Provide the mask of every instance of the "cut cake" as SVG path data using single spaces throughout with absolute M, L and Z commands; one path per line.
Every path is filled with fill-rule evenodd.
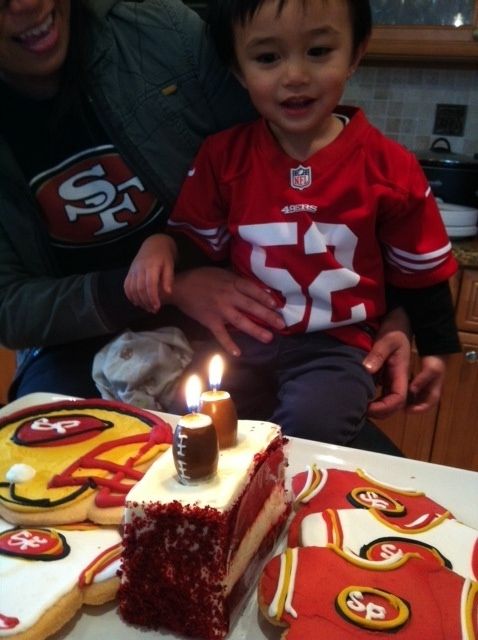
M 172 450 L 168 450 L 155 462 L 126 497 L 123 565 L 119 593 L 120 613 L 125 621 L 135 625 L 155 629 L 166 628 L 184 635 L 212 640 L 224 638 L 245 596 L 254 585 L 264 560 L 273 547 L 290 511 L 290 506 L 284 483 L 286 460 L 284 439 L 278 426 L 271 423 L 241 420 L 238 425 L 237 445 L 220 451 L 217 474 L 210 480 L 191 487 L 180 483 L 175 469 Z

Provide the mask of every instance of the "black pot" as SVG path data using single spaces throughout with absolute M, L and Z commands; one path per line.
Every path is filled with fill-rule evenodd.
M 453 153 L 448 140 L 444 138 L 437 138 L 433 143 L 429 151 L 415 152 L 428 179 L 434 195 L 444 201 L 478 208 L 478 160 L 462 154 Z

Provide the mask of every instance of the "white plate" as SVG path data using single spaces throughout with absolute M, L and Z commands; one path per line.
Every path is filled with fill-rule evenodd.
M 478 210 L 476 208 L 447 202 L 439 201 L 438 204 L 440 210 L 458 213 L 470 213 L 478 214 Z
M 450 238 L 459 238 L 475 236 L 477 232 L 477 228 L 476 225 L 466 226 L 448 226 L 447 224 L 446 229 L 447 233 Z
M 470 526 L 478 528 L 478 510 L 476 506 L 478 491 L 478 473 L 470 471 L 354 449 L 291 438 L 289 448 L 289 466 L 287 471 L 288 479 L 304 469 L 306 465 L 314 463 L 321 467 L 333 467 L 353 470 L 359 467 L 364 469 L 377 478 L 394 485 L 412 487 L 424 491 L 428 496 L 449 509 L 459 520 Z M 97 640 L 102 637 L 117 640 L 183 640 L 182 636 L 166 632 L 140 630 L 124 624 L 117 614 L 115 603 L 98 607 L 86 606 L 58 633 L 49 640 Z M 281 634 L 281 630 L 263 622 L 258 613 L 255 593 L 252 593 L 241 616 L 229 635 L 227 640 L 277 640 Z M 22 399 L 22 406 L 62 399 L 66 396 L 53 396 L 49 394 L 33 394 Z M 174 424 L 178 417 L 169 416 Z M 169 414 L 160 414 L 167 419 Z
M 448 234 L 450 237 L 450 228 L 458 227 L 462 228 L 467 227 L 475 227 L 475 232 L 469 234 L 465 233 L 465 235 L 474 235 L 476 232 L 476 226 L 478 221 L 478 209 L 451 203 L 439 202 L 438 204 L 441 216 L 444 223 L 447 228 Z
M 377 478 L 399 486 L 415 487 L 422 490 L 431 498 L 450 509 L 457 518 L 470 526 L 478 528 L 478 509 L 476 509 L 476 498 L 478 494 L 478 473 L 469 471 L 353 449 L 291 438 L 289 458 L 288 478 L 304 469 L 307 464 L 315 463 L 321 467 L 332 467 L 350 469 L 363 468 Z M 49 640 L 96 640 L 100 638 L 112 638 L 116 640 L 183 640 L 183 636 L 166 632 L 152 631 L 144 631 L 125 625 L 117 615 L 114 604 L 101 607 L 84 607 L 81 613 L 59 633 Z M 227 640 L 279 640 L 282 630 L 273 627 L 262 620 L 258 612 L 255 592 L 253 592 L 241 616 L 229 635 Z
M 25 409 L 31 406 L 50 403 L 52 402 L 64 400 L 69 400 L 73 401 L 82 399 L 77 397 L 41 392 L 35 392 L 19 398 L 0 408 L 0 418 L 11 414 L 19 410 Z

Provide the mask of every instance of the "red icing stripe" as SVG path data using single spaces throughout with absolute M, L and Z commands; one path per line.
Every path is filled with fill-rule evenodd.
M 168 424 L 169 432 L 165 429 L 123 438 L 101 444 L 80 459 L 75 461 L 60 474 L 55 475 L 47 486 L 52 487 L 80 486 L 90 481 L 100 488 L 95 500 L 96 507 L 105 508 L 124 505 L 124 497 L 131 487 L 133 483 L 142 478 L 144 474 L 140 471 L 134 468 L 145 454 L 149 452 L 160 441 L 169 445 L 171 441 L 171 430 Z M 116 448 L 128 445 L 145 443 L 142 447 L 122 465 L 111 461 L 100 459 L 100 456 Z M 112 474 L 113 478 L 107 478 L 90 475 L 73 475 L 81 469 L 83 471 L 87 469 L 98 469 L 105 470 Z M 130 482 L 122 482 L 128 478 Z
M 12 629 L 19 625 L 20 623 L 19 619 L 15 617 L 10 617 L 0 613 L 0 630 L 5 630 Z

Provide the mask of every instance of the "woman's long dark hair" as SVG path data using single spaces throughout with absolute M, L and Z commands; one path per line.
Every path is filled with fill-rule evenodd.
M 86 74 L 85 57 L 87 44 L 86 31 L 88 22 L 91 18 L 83 0 L 71 0 L 70 27 L 70 34 L 69 45 L 65 61 L 56 108 L 53 116 L 56 121 L 56 127 L 72 108 L 77 109 L 83 104 L 86 81 Z

